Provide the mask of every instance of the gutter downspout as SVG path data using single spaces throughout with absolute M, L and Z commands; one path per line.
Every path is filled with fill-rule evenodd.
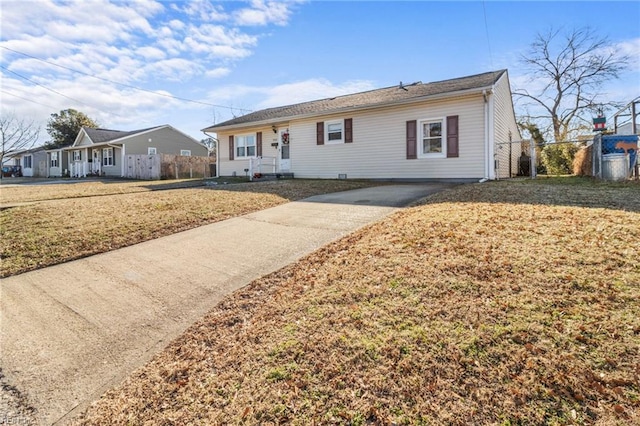
M 488 97 L 487 90 L 483 90 L 482 94 L 484 102 L 484 131 L 485 153 L 485 177 L 479 182 L 485 182 L 489 180 L 489 172 L 490 168 L 489 161 L 490 163 L 489 146 L 489 136 L 488 101 Z

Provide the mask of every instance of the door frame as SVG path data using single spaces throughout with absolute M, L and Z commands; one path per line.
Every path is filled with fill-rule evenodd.
M 290 172 L 291 168 L 290 141 L 290 134 L 289 127 L 278 127 L 278 172 Z M 282 155 L 284 151 L 283 149 L 285 146 L 288 154 L 288 158 L 283 160 Z M 288 143 L 283 143 L 283 134 L 287 134 Z M 287 166 L 286 169 L 283 165 Z

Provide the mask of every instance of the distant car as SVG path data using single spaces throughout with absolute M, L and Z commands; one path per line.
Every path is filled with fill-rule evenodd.
M 2 166 L 2 176 L 5 177 L 22 177 L 22 170 L 20 165 L 10 165 L 8 166 Z

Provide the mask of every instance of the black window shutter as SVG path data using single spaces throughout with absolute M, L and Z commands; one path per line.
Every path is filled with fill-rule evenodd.
M 317 145 L 323 145 L 324 143 L 324 122 L 317 122 Z
M 262 132 L 257 132 L 256 139 L 256 155 L 260 157 L 261 155 L 262 157 Z
M 229 160 L 234 160 L 234 137 L 233 135 L 229 135 Z
M 406 121 L 406 159 L 417 159 L 417 120 Z
M 352 143 L 353 141 L 352 120 L 353 119 L 349 118 L 344 120 L 345 136 L 345 143 Z
M 112 148 L 112 165 L 115 166 L 116 164 L 116 149 L 114 148 Z
M 459 145 L 458 122 L 458 115 L 454 116 L 448 116 L 446 126 L 447 124 L 447 158 L 455 158 L 459 156 Z

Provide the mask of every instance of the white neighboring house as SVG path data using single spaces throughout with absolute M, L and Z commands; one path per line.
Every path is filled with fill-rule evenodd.
M 22 167 L 21 168 L 22 177 L 47 177 L 47 154 L 44 147 L 34 147 L 34 148 L 18 151 L 5 156 L 3 163 Z
M 88 175 L 124 177 L 125 155 L 143 155 L 168 154 L 186 156 L 208 156 L 208 149 L 197 140 L 183 133 L 169 125 L 163 125 L 155 127 L 131 131 L 124 131 L 99 128 L 95 129 L 83 127 L 80 131 L 72 145 L 67 147 L 48 151 L 49 169 L 49 176 L 59 176 L 68 175 L 72 177 L 84 177 Z
M 516 123 L 507 69 L 437 82 L 407 84 L 257 111 L 205 128 L 204 132 L 216 133 L 219 141 L 219 176 L 240 175 L 256 171 L 256 164 L 260 164 L 260 172 L 291 173 L 300 178 L 346 178 L 420 180 L 470 180 L 499 178 L 496 169 L 496 144 L 520 140 L 520 133 Z M 513 151 L 515 160 L 521 153 Z

